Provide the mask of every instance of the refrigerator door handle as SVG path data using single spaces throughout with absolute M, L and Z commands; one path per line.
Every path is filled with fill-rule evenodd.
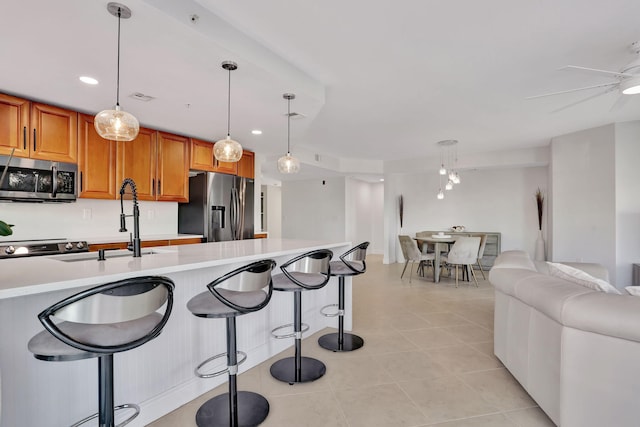
M 238 237 L 237 235 L 238 221 L 238 199 L 237 190 L 234 188 L 232 188 L 231 193 L 230 213 L 231 231 L 232 239 L 237 241 Z

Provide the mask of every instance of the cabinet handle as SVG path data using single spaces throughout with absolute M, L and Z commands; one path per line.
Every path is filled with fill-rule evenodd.
M 80 171 L 80 190 L 81 194 L 83 190 L 83 173 L 84 172 Z
M 25 125 L 23 128 L 23 150 L 26 150 L 27 148 L 27 140 L 26 142 L 27 134 L 27 130 Z
M 162 180 L 158 179 L 158 187 L 157 191 L 158 197 L 161 193 L 161 181 Z
M 34 127 L 33 132 L 33 149 L 35 153 L 36 150 L 36 130 Z
M 155 198 L 156 192 L 155 179 L 152 179 L 152 196 L 154 196 Z

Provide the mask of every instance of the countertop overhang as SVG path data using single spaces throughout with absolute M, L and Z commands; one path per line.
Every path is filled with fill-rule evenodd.
M 108 250 L 105 261 L 98 261 L 96 252 L 95 258 L 70 262 L 63 259 L 74 255 L 60 255 L 0 260 L 0 299 L 4 299 L 47 292 L 84 287 L 141 275 L 162 275 L 171 273 L 234 263 L 244 263 L 266 258 L 298 254 L 308 251 L 325 248 L 329 249 L 348 246 L 349 242 L 337 242 L 270 238 L 171 246 L 158 247 L 154 254 L 144 254 L 140 257 L 126 256 L 111 257 Z

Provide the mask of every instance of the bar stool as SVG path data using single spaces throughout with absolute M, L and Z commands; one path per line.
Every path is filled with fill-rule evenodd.
M 320 312 L 326 317 L 338 317 L 338 332 L 326 334 L 319 338 L 318 342 L 321 347 L 335 352 L 352 351 L 361 348 L 364 344 L 364 340 L 360 337 L 354 334 L 344 333 L 344 302 L 345 298 L 344 293 L 344 278 L 348 276 L 353 276 L 361 274 L 366 271 L 366 252 L 369 242 L 363 242 L 343 254 L 339 257 L 341 261 L 330 261 L 330 276 L 337 276 L 339 281 L 338 298 L 338 304 L 331 304 L 323 307 Z M 338 312 L 330 313 L 326 312 L 326 309 L 338 307 Z
M 236 317 L 245 314 L 257 311 L 265 307 L 271 299 L 273 289 L 272 284 L 271 273 L 276 264 L 274 260 L 261 260 L 239 268 L 215 280 L 207 285 L 208 290 L 195 296 L 187 302 L 187 307 L 195 316 L 205 318 L 226 318 L 227 351 L 209 358 L 200 364 L 195 370 L 195 374 L 202 378 L 214 377 L 229 372 L 229 392 L 210 399 L 199 408 L 196 414 L 196 423 L 199 427 L 258 426 L 269 414 L 269 403 L 264 397 L 256 393 L 247 391 L 237 391 L 237 377 L 238 365 L 246 361 L 246 353 L 237 351 L 236 324 Z M 208 363 L 226 355 L 227 359 L 227 368 L 213 373 L 201 373 L 201 369 Z M 238 361 L 237 354 L 243 357 Z
M 78 426 L 96 418 L 100 427 L 115 427 L 115 410 L 133 409 L 134 413 L 120 424 L 119 427 L 126 425 L 139 414 L 139 407 L 134 404 L 123 404 L 114 408 L 113 354 L 130 350 L 140 346 L 155 338 L 159 335 L 169 318 L 172 309 L 174 284 L 169 278 L 157 276 L 147 276 L 126 279 L 101 285 L 78 293 L 59 302 L 42 311 L 37 317 L 46 329 L 32 337 L 28 344 L 28 348 L 34 355 L 36 359 L 47 361 L 70 361 L 98 357 L 99 412 L 71 425 Z M 63 321 L 59 323 L 53 323 L 52 317 Z M 165 310 L 162 314 L 157 312 L 163 305 Z
M 280 267 L 283 273 L 273 276 L 274 291 L 293 292 L 294 298 L 294 323 L 280 326 L 271 331 L 273 336 L 278 339 L 295 337 L 295 356 L 282 359 L 273 363 L 270 369 L 271 375 L 279 380 L 290 384 L 313 381 L 323 376 L 326 371 L 326 366 L 320 361 L 313 358 L 301 356 L 301 345 L 302 333 L 309 329 L 308 325 L 302 323 L 302 291 L 319 289 L 325 286 L 330 278 L 330 260 L 334 254 L 329 250 L 323 249 L 305 253 L 290 260 Z M 295 327 L 293 333 L 280 335 L 275 332 L 281 329 L 291 327 Z

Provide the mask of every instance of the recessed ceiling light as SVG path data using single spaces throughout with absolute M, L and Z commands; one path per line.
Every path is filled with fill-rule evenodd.
M 380 178 L 379 180 L 380 182 L 384 182 L 385 181 L 384 178 Z
M 254 135 L 261 135 L 262 133 L 262 131 L 258 129 L 254 129 L 256 130 L 253 130 L 250 132 Z
M 79 80 L 86 84 L 93 85 L 97 85 L 99 81 L 94 78 L 86 76 L 82 76 L 78 78 L 80 79 Z

